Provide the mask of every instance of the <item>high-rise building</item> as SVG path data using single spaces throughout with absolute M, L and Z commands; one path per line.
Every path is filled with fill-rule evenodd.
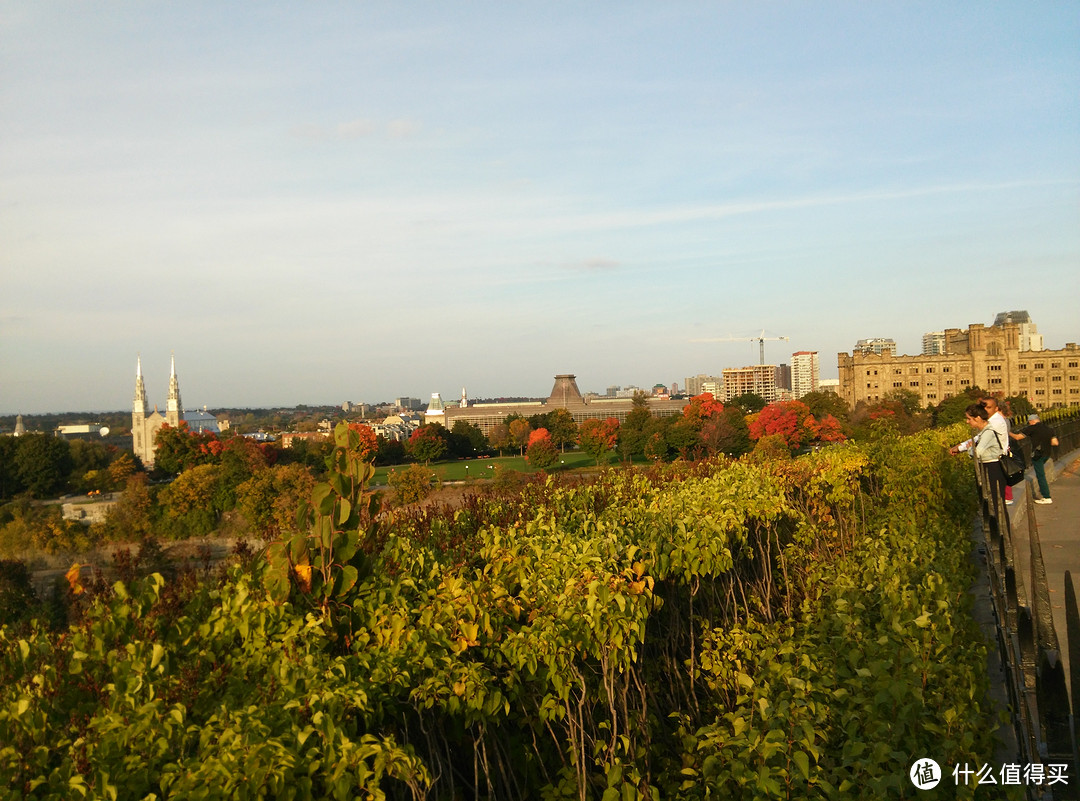
M 725 368 L 722 373 L 723 387 L 723 401 L 727 402 L 735 398 L 748 393 L 752 393 L 762 398 L 768 403 L 772 403 L 780 398 L 780 392 L 776 382 L 777 374 L 777 365 L 755 365 L 738 368 Z
M 801 351 L 792 354 L 791 363 L 791 387 L 793 397 L 797 399 L 807 394 L 818 390 L 819 380 L 819 361 L 817 352 Z
M 1036 326 L 1027 311 L 1021 310 L 997 313 L 994 323 L 994 327 L 1001 327 L 1009 323 L 1019 325 L 1019 348 L 1020 352 L 1029 351 L 1043 351 L 1043 336 L 1037 332 Z
M 890 338 L 869 338 L 858 340 L 855 347 L 854 352 L 865 353 L 873 353 L 879 355 L 885 353 L 896 354 L 896 344 L 894 340 Z
M 723 395 L 723 384 L 720 379 L 705 381 L 700 385 L 700 390 L 697 394 L 707 393 L 712 395 L 714 399 L 721 399 Z
M 711 382 L 717 384 L 721 383 L 720 377 L 711 375 L 699 374 L 685 379 L 685 394 L 689 396 L 695 396 L 701 394 L 706 391 L 703 387 L 706 382 Z
M 781 364 L 776 367 L 776 385 L 779 390 L 785 390 L 790 392 L 792 388 L 793 365 Z
M 945 353 L 945 347 L 946 343 L 944 331 L 924 333 L 922 340 L 922 355 L 937 355 Z

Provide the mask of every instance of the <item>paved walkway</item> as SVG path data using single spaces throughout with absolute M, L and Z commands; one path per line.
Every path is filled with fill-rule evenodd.
M 1065 591 L 1065 571 L 1071 571 L 1074 588 L 1080 596 L 1080 451 L 1074 451 L 1055 462 L 1054 479 L 1050 485 L 1052 504 L 1034 505 L 1036 522 L 1049 589 L 1055 628 L 1058 636 L 1067 685 L 1069 684 L 1069 651 L 1064 607 Z M 1032 470 L 1028 470 L 1029 480 L 1014 488 L 1015 502 L 1010 509 L 1015 552 L 1029 602 L 1032 596 L 1027 508 L 1025 493 L 1037 489 Z M 1073 699 L 1074 708 L 1078 700 Z

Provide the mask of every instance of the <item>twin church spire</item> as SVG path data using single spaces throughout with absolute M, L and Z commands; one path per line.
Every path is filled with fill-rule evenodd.
M 175 366 L 175 355 L 172 355 L 169 392 L 167 401 L 165 419 L 168 424 L 177 428 L 184 414 Z M 141 366 L 141 353 L 137 358 L 137 365 L 135 389 L 133 404 L 133 416 L 145 418 L 149 413 L 149 406 Z

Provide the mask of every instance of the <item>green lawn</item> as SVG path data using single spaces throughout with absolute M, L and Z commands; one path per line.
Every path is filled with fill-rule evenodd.
M 479 479 L 489 479 L 496 466 L 525 473 L 539 472 L 530 467 L 523 457 L 517 456 L 498 457 L 448 461 L 433 463 L 429 467 L 441 481 L 457 481 Z M 561 463 L 552 468 L 549 472 L 595 467 L 596 461 L 581 451 L 569 451 L 560 455 Z M 373 482 L 376 486 L 385 485 L 387 473 L 391 470 L 404 468 L 409 465 L 377 467 Z M 616 455 L 613 453 L 608 456 L 611 462 L 616 461 Z

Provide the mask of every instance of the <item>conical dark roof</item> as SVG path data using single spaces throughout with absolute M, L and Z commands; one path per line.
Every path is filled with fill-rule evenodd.
M 550 406 L 565 407 L 574 404 L 583 404 L 584 400 L 576 383 L 576 376 L 572 374 L 555 375 L 555 383 L 547 402 Z

